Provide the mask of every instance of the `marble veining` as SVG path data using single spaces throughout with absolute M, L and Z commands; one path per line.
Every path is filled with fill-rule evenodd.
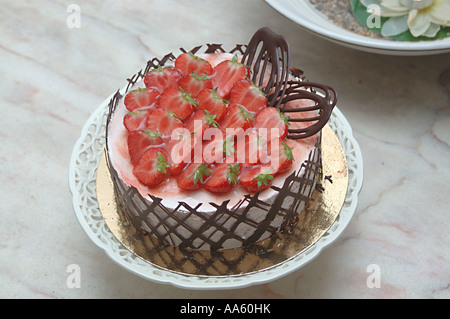
M 308 33 L 273 10 L 261 0 L 201 1 L 162 0 L 144 1 L 86 1 L 44 0 L 40 1 L 10 1 L 2 3 L 0 14 L 0 110 L 0 174 L 1 178 L 0 197 L 2 222 L 0 226 L 0 282 L 2 298 L 332 298 L 450 298 L 450 293 L 450 213 L 450 54 L 416 57 L 384 56 L 356 51 L 334 44 Z M 253 33 L 264 25 L 286 36 L 292 47 L 292 64 L 302 69 L 310 79 L 332 85 L 339 93 L 339 108 L 350 122 L 364 157 L 364 183 L 354 217 L 342 235 L 313 261 L 297 271 L 270 283 L 236 290 L 191 291 L 146 281 L 118 266 L 93 244 L 78 224 L 72 209 L 72 197 L 68 185 L 68 166 L 73 147 L 86 120 L 104 99 L 124 85 L 126 78 L 141 68 L 150 57 L 164 54 L 182 47 L 190 48 L 206 42 L 230 45 L 247 42 Z M 80 9 L 79 27 L 69 27 L 78 20 L 71 20 L 70 4 Z M 71 265 L 78 265 L 81 277 L 79 282 L 71 282 Z M 374 271 L 378 271 L 379 282 L 372 280 Z

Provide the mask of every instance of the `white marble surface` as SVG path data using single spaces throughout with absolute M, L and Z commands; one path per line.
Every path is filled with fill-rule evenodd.
M 450 298 L 450 210 L 450 55 L 411 57 L 383 56 L 356 51 L 333 44 L 306 32 L 274 11 L 261 0 L 231 0 L 75 1 L 81 10 L 81 28 L 67 28 L 67 6 L 75 2 L 62 0 L 22 1 L 0 1 L 0 75 L 2 79 L 0 87 L 0 211 L 2 219 L 0 228 L 0 297 L 5 298 Z M 160 56 L 179 47 L 189 48 L 206 42 L 226 44 L 245 43 L 258 28 L 265 25 L 287 37 L 292 47 L 292 64 L 304 70 L 310 79 L 331 84 L 339 93 L 339 107 L 350 122 L 363 153 L 365 177 L 358 207 L 353 219 L 342 235 L 315 260 L 297 271 L 270 283 L 236 290 L 191 291 L 144 280 L 117 265 L 89 240 L 76 220 L 72 206 L 72 196 L 68 186 L 68 166 L 73 147 L 86 120 L 104 99 L 123 85 L 126 78 L 137 71 L 151 56 Z M 66 282 L 69 275 L 66 268 L 72 264 L 79 265 L 81 273 L 80 288 L 69 288 Z M 376 264 L 380 271 L 380 288 L 371 288 L 367 285 L 368 265 Z

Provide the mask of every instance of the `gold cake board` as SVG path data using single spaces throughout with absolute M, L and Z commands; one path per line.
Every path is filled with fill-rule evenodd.
M 322 237 L 337 219 L 345 199 L 348 186 L 348 169 L 346 157 L 342 146 L 337 136 L 327 124 L 322 131 L 322 176 L 318 183 L 320 191 L 316 189 L 307 207 L 299 214 L 298 221 L 288 229 L 268 238 L 249 246 L 232 249 L 216 251 L 205 251 L 180 248 L 163 242 L 136 229 L 118 207 L 110 174 L 106 164 L 105 153 L 101 157 L 97 171 L 96 187 L 98 204 L 102 215 L 111 232 L 124 247 L 145 261 L 166 270 L 184 274 L 199 276 L 228 276 L 248 274 L 276 266 L 300 254 L 310 247 Z

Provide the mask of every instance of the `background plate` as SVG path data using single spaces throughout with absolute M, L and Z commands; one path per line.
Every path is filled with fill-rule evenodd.
M 309 0 L 265 0 L 272 8 L 287 18 L 296 23 L 305 29 L 321 37 L 341 45 L 368 52 L 391 55 L 427 55 L 445 53 L 450 52 L 450 37 L 441 40 L 416 42 L 376 39 L 358 34 L 347 30 L 336 25 L 325 17 L 322 13 L 315 9 Z
M 121 244 L 110 230 L 104 220 L 97 200 L 96 187 L 96 181 L 97 169 L 103 154 L 105 146 L 105 125 L 109 102 L 112 96 L 102 103 L 90 117 L 83 127 L 81 134 L 73 149 L 69 171 L 69 182 L 71 191 L 73 195 L 73 205 L 76 217 L 83 229 L 92 241 L 103 250 L 114 261 L 129 271 L 146 279 L 162 283 L 169 283 L 178 287 L 193 289 L 215 289 L 238 288 L 270 281 L 285 275 L 298 269 L 319 255 L 321 251 L 335 240 L 343 231 L 350 221 L 356 209 L 358 201 L 358 196 L 363 180 L 363 164 L 361 152 L 358 144 L 352 134 L 351 127 L 339 109 L 335 108 L 328 124 L 339 140 L 346 156 L 348 169 L 348 187 L 346 196 L 338 218 L 321 238 L 313 245 L 295 257 L 274 267 L 256 272 L 230 276 L 198 276 L 179 273 L 170 271 L 147 262 L 133 253 Z

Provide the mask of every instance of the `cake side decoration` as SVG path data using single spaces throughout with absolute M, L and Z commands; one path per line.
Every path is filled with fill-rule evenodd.
M 228 52 L 217 44 L 208 44 L 203 53 L 200 46 L 176 56 L 171 53 L 159 60 L 155 58 L 149 61 L 145 68 L 130 78 L 124 91 L 118 91 L 110 100 L 106 136 L 106 162 L 112 178 L 118 204 L 137 228 L 167 243 L 184 248 L 207 250 L 227 249 L 247 245 L 275 234 L 297 216 L 308 203 L 321 172 L 320 130 L 326 124 L 337 99 L 335 91 L 327 86 L 302 80 L 295 76 L 296 71 L 290 71 L 287 41 L 280 41 L 286 50 L 281 57 L 276 35 L 266 27 L 257 32 L 248 46 L 238 45 Z M 285 154 L 283 160 L 277 157 L 276 168 L 273 163 L 264 164 L 258 156 L 255 166 L 248 165 L 249 150 L 247 143 L 239 143 L 236 136 L 227 135 L 223 129 L 238 123 L 246 138 L 255 134 L 256 150 L 269 149 Z M 200 146 L 200 152 L 215 143 L 220 155 L 210 162 L 197 161 L 193 147 L 188 162 L 178 167 L 172 156 L 174 147 L 186 142 Z M 297 157 L 301 162 L 292 167 L 294 156 L 290 152 L 300 153 L 295 140 L 302 141 L 304 155 Z M 257 129 L 277 131 L 279 137 L 263 139 Z M 222 138 L 217 141 L 204 139 L 205 128 Z M 122 146 L 116 146 L 125 135 L 130 154 L 125 154 Z M 241 148 L 247 151 L 247 156 L 240 160 L 237 153 Z M 255 47 L 262 41 L 264 50 L 255 55 Z M 190 177 L 189 187 L 180 182 L 183 176 Z M 202 123 L 194 130 L 189 130 L 191 122 Z M 223 74 L 232 74 L 231 79 L 218 73 L 219 68 L 225 68 Z M 138 152 L 131 152 L 131 145 L 138 145 Z M 133 167 L 133 174 L 126 176 L 128 167 Z M 161 79 L 150 80 L 158 71 Z M 248 123 L 252 125 L 250 130 L 242 130 Z M 285 161 L 288 169 L 280 169 Z M 123 114 L 123 123 L 117 124 Z M 175 70 L 184 69 L 179 75 Z M 265 103 L 258 102 L 263 96 Z M 201 98 L 201 91 L 207 97 Z M 269 101 L 276 106 L 268 106 Z

